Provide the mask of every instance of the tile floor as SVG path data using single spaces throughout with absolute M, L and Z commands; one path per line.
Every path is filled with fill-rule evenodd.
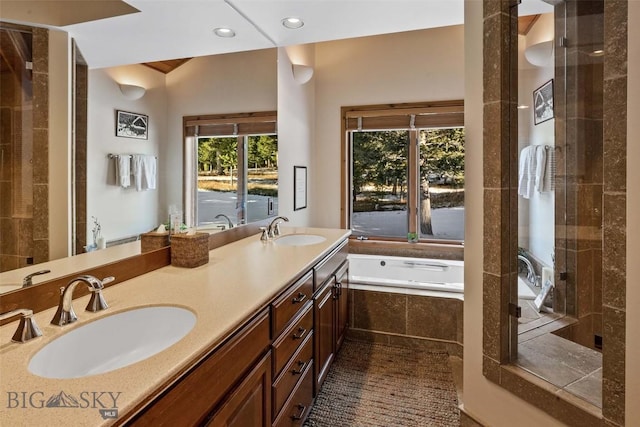
M 560 337 L 551 333 L 576 321 L 553 313 L 538 313 L 531 300 L 519 300 L 519 304 L 522 309 L 522 315 L 519 321 L 518 348 L 518 365 L 524 369 L 552 384 L 592 404 L 598 408 L 602 408 L 602 354 L 596 351 Z

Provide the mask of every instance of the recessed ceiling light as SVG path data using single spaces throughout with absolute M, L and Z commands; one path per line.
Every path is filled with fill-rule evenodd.
M 518 109 L 522 110 L 523 109 L 528 109 L 529 107 L 528 105 L 520 104 L 522 105 L 518 105 L 517 108 Z
M 231 30 L 233 29 L 221 27 L 220 28 L 216 28 L 213 30 L 216 35 L 220 37 L 229 38 L 236 36 L 235 31 Z
M 604 50 L 594 50 L 594 51 L 589 54 L 589 55 L 593 57 L 597 57 L 604 56 Z
M 290 29 L 296 29 L 301 28 L 304 24 L 304 23 L 301 18 L 292 17 L 288 17 L 282 20 L 283 27 L 284 26 Z

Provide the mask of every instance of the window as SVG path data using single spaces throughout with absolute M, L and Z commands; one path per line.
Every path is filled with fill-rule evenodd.
M 413 241 L 442 240 L 461 241 L 464 237 L 464 148 L 463 107 L 461 101 L 436 104 L 343 108 L 348 154 L 349 200 L 344 202 L 349 208 L 348 221 L 354 235 L 362 237 Z
M 250 114 L 196 117 L 185 118 L 186 147 L 185 152 L 186 163 L 185 192 L 187 211 L 186 217 L 189 225 L 226 228 L 229 221 L 234 225 L 258 221 L 277 214 L 278 171 L 277 160 L 277 136 L 275 132 L 275 113 L 250 113 Z

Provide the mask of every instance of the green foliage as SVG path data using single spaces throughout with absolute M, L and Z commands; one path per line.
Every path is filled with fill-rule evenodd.
M 406 181 L 408 131 L 380 131 L 376 132 L 353 132 L 353 177 L 354 195 L 360 193 L 365 185 L 372 185 L 379 189 L 389 185 L 393 187 L 392 193 L 396 194 L 398 186 L 405 187 Z
M 250 136 L 248 146 L 248 166 L 251 168 L 277 168 L 277 135 L 260 135 L 258 136 Z
M 429 175 L 442 177 L 446 184 L 452 184 L 459 186 L 464 184 L 464 128 L 450 128 L 448 129 L 428 129 L 420 131 L 420 159 L 422 179 L 427 179 Z
M 227 170 L 237 168 L 237 137 L 224 137 L 222 138 L 203 138 L 198 140 L 198 168 L 200 171 L 205 170 L 215 170 L 218 174 L 222 174 Z

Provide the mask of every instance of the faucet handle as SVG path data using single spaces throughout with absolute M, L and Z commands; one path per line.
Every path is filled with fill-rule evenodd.
M 115 278 L 114 276 L 109 276 L 107 277 L 106 277 L 101 280 L 101 284 L 104 285 L 112 282 L 116 279 Z
M 21 315 L 18 327 L 12 338 L 12 342 L 23 343 L 37 337 L 42 336 L 42 333 L 39 328 L 33 317 L 33 311 L 28 309 L 17 309 L 0 315 L 0 320 L 8 319 L 16 316 Z
M 269 235 L 267 227 L 260 227 L 261 233 L 260 241 L 268 241 L 269 239 Z
M 85 311 L 96 312 L 107 309 L 109 307 L 104 298 L 101 289 L 91 290 L 91 295 L 90 300 Z
M 90 300 L 85 311 L 96 312 L 109 308 L 102 294 L 102 290 L 105 284 L 112 282 L 116 279 L 113 276 L 109 276 L 101 280 L 97 280 L 94 286 L 92 287 Z

